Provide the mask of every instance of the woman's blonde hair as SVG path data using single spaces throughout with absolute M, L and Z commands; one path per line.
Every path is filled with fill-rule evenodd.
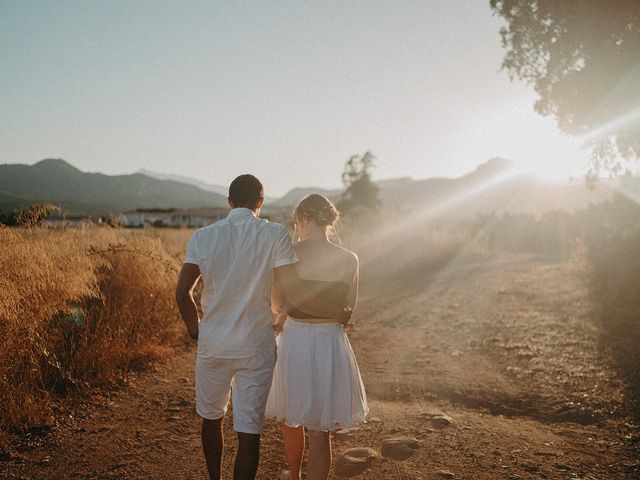
M 327 198 L 319 194 L 310 194 L 298 203 L 298 204 L 294 211 L 294 215 L 296 220 L 303 218 L 307 218 L 313 221 L 320 226 L 332 227 L 339 220 L 339 213 L 334 204 Z
M 335 225 L 339 220 L 340 215 L 336 207 L 329 199 L 322 195 L 318 194 L 310 194 L 298 203 L 294 211 L 294 219 L 297 221 L 306 218 L 323 227 L 328 227 L 330 231 L 330 235 L 335 243 L 341 244 L 341 241 L 335 229 Z

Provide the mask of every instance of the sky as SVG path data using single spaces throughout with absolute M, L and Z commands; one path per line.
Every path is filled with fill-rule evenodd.
M 500 68 L 503 54 L 499 33 L 502 20 L 492 15 L 488 0 L 371 1 L 145 1 L 111 0 L 107 2 L 0 0 L 0 163 L 34 163 L 44 158 L 62 158 L 82 170 L 116 174 L 132 173 L 142 168 L 193 177 L 211 184 L 226 185 L 238 174 L 253 173 L 263 181 L 267 195 L 280 196 L 291 188 L 304 186 L 339 187 L 344 162 L 352 155 L 370 151 L 377 157 L 374 178 L 460 176 L 496 155 L 514 160 L 521 171 L 556 178 L 582 175 L 587 167 L 588 153 L 577 140 L 560 134 L 553 119 L 539 117 L 532 108 L 536 97 L 530 86 L 514 81 Z

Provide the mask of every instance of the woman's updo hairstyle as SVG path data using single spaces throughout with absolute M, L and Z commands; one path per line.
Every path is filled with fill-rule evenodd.
M 297 207 L 295 208 L 294 215 L 296 219 L 307 218 L 313 221 L 320 226 L 333 227 L 339 218 L 339 212 L 331 201 L 327 198 L 318 194 L 310 194 L 298 203 Z

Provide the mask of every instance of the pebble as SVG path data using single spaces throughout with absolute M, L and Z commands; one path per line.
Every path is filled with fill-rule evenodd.
M 345 428 L 338 430 L 333 434 L 335 439 L 336 438 L 343 438 L 348 437 L 357 430 L 357 427 L 353 427 L 351 428 Z
M 439 470 L 441 471 L 437 471 L 436 474 L 438 478 L 447 479 L 453 479 L 455 478 L 455 474 L 449 471 L 443 470 Z

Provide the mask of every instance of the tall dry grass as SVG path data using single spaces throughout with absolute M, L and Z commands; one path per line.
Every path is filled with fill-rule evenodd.
M 138 232 L 113 229 L 17 229 L 1 228 L 0 233 L 0 430 L 23 430 L 30 427 L 50 424 L 55 405 L 61 397 L 70 392 L 82 391 L 89 387 L 117 381 L 126 371 L 167 354 L 187 341 L 174 300 L 174 289 L 179 263 L 176 257 L 169 254 L 161 239 Z
M 592 208 L 589 213 L 590 225 L 585 237 L 587 268 L 590 297 L 594 318 L 603 333 L 603 344 L 616 362 L 619 371 L 625 380 L 628 403 L 632 414 L 640 420 L 640 206 L 631 201 L 619 197 L 609 204 Z

